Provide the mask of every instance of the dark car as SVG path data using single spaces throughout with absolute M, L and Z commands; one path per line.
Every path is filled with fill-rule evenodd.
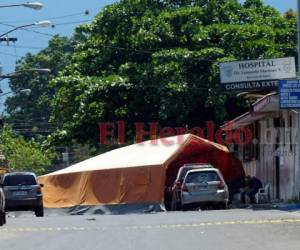
M 5 198 L 3 190 L 1 186 L 0 187 L 0 226 L 1 226 L 6 223 L 6 219 L 5 206 Z
M 195 163 L 191 164 L 186 164 L 179 168 L 178 173 L 176 178 L 172 187 L 172 202 L 171 207 L 172 205 L 172 210 L 176 210 L 181 209 L 181 190 L 183 181 L 188 171 L 195 169 L 204 168 L 213 168 L 213 166 L 207 163 Z
M 41 188 L 42 186 L 38 184 L 37 179 L 35 174 L 30 172 L 16 172 L 14 173 L 7 173 L 3 176 L 1 185 L 3 189 L 5 195 L 6 211 L 23 211 L 30 210 L 34 211 L 37 217 L 42 217 L 44 214 L 43 203 L 42 192 Z

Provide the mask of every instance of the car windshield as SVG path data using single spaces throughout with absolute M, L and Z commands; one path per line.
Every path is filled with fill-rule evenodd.
M 216 181 L 220 180 L 218 174 L 214 171 L 210 171 L 208 172 L 193 172 L 188 174 L 186 178 L 186 183 L 203 183 L 207 182 Z
M 9 186 L 26 185 L 36 185 L 37 183 L 33 175 L 10 175 L 5 177 L 3 183 L 4 186 Z
M 205 165 L 192 165 L 194 166 L 184 167 L 182 168 L 179 175 L 179 181 L 183 181 L 184 177 L 185 179 L 186 173 L 190 170 L 191 170 L 203 167 Z

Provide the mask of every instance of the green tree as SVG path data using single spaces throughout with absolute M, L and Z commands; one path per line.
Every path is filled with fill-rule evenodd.
M 54 155 L 50 150 L 45 150 L 38 144 L 32 140 L 28 142 L 24 140 L 22 136 L 14 134 L 10 127 L 4 127 L 0 134 L 0 148 L 1 154 L 5 155 L 5 163 L 7 167 L 11 170 L 18 171 L 32 171 L 39 175 L 45 173 L 46 169 L 51 165 L 51 159 L 53 159 Z
M 38 135 L 46 135 L 53 131 L 53 125 L 49 125 L 48 123 L 51 112 L 51 108 L 50 103 L 52 98 L 56 91 L 57 90 L 49 85 L 50 80 L 57 76 L 59 71 L 63 69 L 67 65 L 74 50 L 75 42 L 74 38 L 69 39 L 65 37 L 55 36 L 49 42 L 48 47 L 36 54 L 28 54 L 23 58 L 17 62 L 16 71 L 25 70 L 19 77 L 12 78 L 9 83 L 10 87 L 14 93 L 21 89 L 31 89 L 31 93 L 29 95 L 17 94 L 7 99 L 5 103 L 7 115 L 6 122 L 13 126 L 15 130 L 19 131 L 28 138 Z M 51 70 L 50 74 L 26 71 L 26 69 L 31 69 L 34 68 L 47 68 Z
M 52 135 L 51 140 L 70 140 L 75 139 L 80 142 L 98 143 L 99 133 L 97 123 L 101 121 L 111 121 L 126 120 L 130 132 L 134 122 L 157 122 L 162 126 L 202 126 L 207 120 L 213 120 L 218 124 L 241 113 L 245 107 L 245 102 L 234 95 L 225 94 L 219 87 L 219 62 L 241 59 L 251 59 L 290 56 L 296 55 L 296 21 L 293 15 L 284 16 L 274 9 L 264 4 L 259 0 L 247 0 L 242 4 L 235 0 L 193 0 L 170 1 L 124 0 L 107 7 L 97 15 L 91 25 L 81 26 L 76 33 L 85 38 L 76 46 L 71 62 L 52 82 L 51 86 L 57 90 L 52 105 L 52 121 L 59 123 L 59 129 Z

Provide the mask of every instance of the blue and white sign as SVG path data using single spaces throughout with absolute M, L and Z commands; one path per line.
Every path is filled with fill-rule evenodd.
M 279 83 L 278 88 L 279 86 L 279 97 L 280 107 L 281 109 L 296 108 L 300 108 L 300 80 L 280 80 Z

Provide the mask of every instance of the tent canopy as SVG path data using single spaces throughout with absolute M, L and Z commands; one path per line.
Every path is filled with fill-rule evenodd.
M 231 181 L 237 179 L 243 178 L 244 172 L 241 163 L 231 155 L 226 147 L 190 134 L 186 134 L 162 139 L 148 141 L 116 149 L 81 162 L 64 169 L 39 177 L 39 181 L 44 184 L 43 195 L 44 193 L 44 206 L 56 208 L 65 207 L 69 207 L 77 205 L 94 205 L 115 204 L 138 203 L 147 203 L 152 202 L 159 203 L 163 202 L 164 198 L 165 186 L 170 186 L 173 182 L 179 168 L 186 163 L 192 163 L 205 162 L 210 163 L 219 168 L 223 174 L 226 180 Z

